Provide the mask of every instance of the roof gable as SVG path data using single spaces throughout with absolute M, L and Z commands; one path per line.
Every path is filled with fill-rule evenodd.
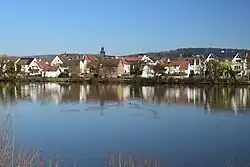
M 29 65 L 33 60 L 37 60 L 35 58 L 31 57 L 23 57 L 19 59 L 17 63 L 20 64 L 25 65 Z
M 50 63 L 54 60 L 57 55 L 56 54 L 54 55 L 39 55 L 34 57 L 37 58 L 38 62 L 40 60 L 45 61 L 49 63 Z
M 59 68 L 60 67 L 48 65 L 45 61 L 38 61 L 36 62 L 40 69 L 42 69 L 44 71 L 57 71 Z
M 84 57 L 82 58 L 87 60 L 87 62 L 91 62 L 99 60 L 98 59 L 95 55 L 89 54 L 85 54 L 82 56 Z

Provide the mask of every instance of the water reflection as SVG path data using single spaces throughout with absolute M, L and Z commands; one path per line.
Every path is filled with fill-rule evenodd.
M 51 103 L 61 105 L 59 104 L 72 103 L 99 103 L 99 106 L 88 107 L 86 111 L 94 110 L 103 111 L 111 107 L 123 107 L 123 105 L 128 103 L 129 107 L 141 109 L 145 109 L 143 106 L 137 103 L 127 102 L 129 100 L 142 101 L 143 104 L 160 104 L 164 103 L 186 105 L 193 105 L 196 107 L 204 107 L 206 113 L 217 113 L 230 112 L 235 114 L 242 113 L 246 113 L 248 109 L 250 109 L 250 87 L 221 87 L 217 86 L 213 87 L 196 87 L 174 86 L 147 86 L 123 85 L 81 85 L 77 84 L 67 85 L 61 85 L 54 83 L 38 84 L 0 84 L 0 104 L 2 108 L 7 108 L 12 105 L 14 105 L 21 101 L 27 101 L 31 103 L 39 102 L 42 106 Z M 149 110 L 156 115 L 156 112 L 152 109 L 147 109 Z

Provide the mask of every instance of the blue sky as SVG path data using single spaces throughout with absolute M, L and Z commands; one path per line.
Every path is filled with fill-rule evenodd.
M 0 53 L 12 55 L 27 55 L 69 52 L 94 53 L 99 52 L 101 46 L 104 46 L 108 54 L 119 55 L 139 52 L 168 50 L 180 47 L 215 47 L 246 48 L 250 49 L 250 0 L 1 0 L 0 3 Z

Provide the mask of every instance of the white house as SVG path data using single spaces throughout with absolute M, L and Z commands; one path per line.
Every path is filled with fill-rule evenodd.
M 141 61 L 142 56 L 134 55 L 136 56 L 130 56 L 124 57 L 122 58 L 124 66 L 124 73 L 127 74 L 135 73 L 135 69 L 137 68 Z
M 203 67 L 202 66 L 202 62 L 200 58 L 196 57 L 194 58 L 188 59 L 188 60 L 190 64 L 190 70 L 194 72 L 194 74 L 200 74 Z
M 36 64 L 37 64 L 39 68 L 39 72 L 42 76 L 43 77 L 58 77 L 61 73 L 61 71 L 59 67 L 57 66 L 52 66 L 48 64 L 44 61 L 37 61 Z
M 52 68 L 50 68 L 42 70 L 41 74 L 42 74 L 43 77 L 58 77 L 61 73 L 60 69 L 58 69 L 60 68 L 55 66 Z
M 166 71 L 164 72 L 167 74 L 173 75 L 177 75 L 181 74 L 185 77 L 188 77 L 191 73 L 192 67 L 191 69 L 190 61 L 188 60 L 172 60 L 171 62 L 169 59 L 165 67 Z
M 65 63 L 65 61 L 74 60 L 82 59 L 81 58 L 80 54 L 74 53 L 63 53 L 63 54 L 55 56 L 53 60 L 51 61 L 51 65 L 54 66 L 59 66 Z
M 124 68 L 124 74 L 130 74 L 131 64 L 126 61 L 127 60 L 122 60 Z
M 90 66 L 95 64 L 95 62 L 96 64 L 98 60 L 96 56 L 89 54 L 84 54 L 83 56 L 83 60 L 80 61 L 80 72 L 83 73 L 90 73 Z
M 63 62 L 59 56 L 58 55 L 51 61 L 51 65 L 54 66 L 58 66 L 62 64 L 63 64 Z
M 37 62 L 37 59 L 36 58 L 28 57 L 21 57 L 23 58 L 19 58 L 15 63 L 15 67 L 17 68 L 17 64 L 19 64 L 21 67 L 21 72 L 27 73 L 31 75 L 35 75 L 39 74 L 39 68 L 36 62 Z
M 150 65 L 156 65 L 157 64 L 156 61 L 152 60 L 152 58 L 151 58 L 146 55 L 142 56 L 144 57 L 141 57 L 140 61 L 141 61 Z
M 152 65 L 150 65 L 146 64 L 143 68 L 142 70 L 142 74 L 141 77 L 144 78 L 150 78 L 154 77 L 155 72 L 152 67 Z
M 145 63 L 145 64 L 142 70 L 142 73 L 141 77 L 146 78 L 151 78 L 155 76 L 156 75 L 154 69 L 153 71 L 153 67 L 157 65 L 158 63 L 159 65 L 159 61 L 153 60 L 155 59 L 148 57 L 150 56 L 145 55 L 144 56 L 140 58 L 140 61 L 144 63 Z
M 90 73 L 90 70 L 87 66 L 87 62 L 84 60 L 80 60 L 79 64 L 80 63 L 79 65 L 80 69 L 80 73 Z
M 232 61 L 233 70 L 239 72 L 241 76 L 244 75 L 248 74 L 247 73 L 247 61 L 244 57 L 243 59 L 244 55 L 238 53 L 232 58 L 231 62 Z
M 204 63 L 205 63 L 216 59 L 214 55 L 214 54 L 211 53 L 205 58 Z

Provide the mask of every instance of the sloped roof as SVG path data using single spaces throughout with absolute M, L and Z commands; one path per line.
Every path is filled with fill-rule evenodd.
M 224 59 L 231 60 L 237 55 L 237 52 L 229 52 L 225 53 L 215 53 L 216 57 L 220 59 Z
M 37 60 L 47 61 L 45 62 L 51 63 L 53 60 L 57 55 L 55 54 L 53 55 L 40 55 L 34 56 L 38 59 Z
M 122 59 L 102 59 L 100 62 L 100 64 L 104 67 L 117 67 L 121 60 Z
M 57 71 L 59 67 L 55 66 L 48 65 L 45 61 L 38 61 L 36 62 L 39 67 L 40 68 L 44 71 Z
M 83 56 L 83 55 L 76 53 L 69 53 L 71 54 L 67 53 L 66 54 L 62 54 L 58 56 L 63 62 L 70 60 L 77 60 L 82 58 Z
M 80 61 L 84 60 L 82 59 L 76 59 L 72 60 L 65 60 L 62 65 L 62 66 L 67 67 L 76 67 L 80 66 Z
M 166 64 L 166 66 L 179 66 L 181 70 L 187 70 L 189 65 L 189 61 L 187 60 L 176 60 L 172 61 Z
M 250 52 L 246 51 L 242 52 L 239 53 L 239 54 L 242 59 L 244 59 L 248 57 L 246 56 L 250 56 Z
M 22 59 L 21 57 L 17 63 L 20 64 L 24 65 L 28 65 L 36 58 L 30 57 L 22 57 Z
M 177 58 L 168 59 L 171 61 L 188 61 L 190 65 L 194 65 L 194 59 L 196 58 L 188 58 L 181 57 Z
M 86 59 L 88 63 L 95 62 L 93 61 L 98 61 L 98 59 L 96 55 L 90 54 L 84 54 L 83 59 Z
M 156 71 L 165 71 L 165 65 L 162 64 L 158 64 L 151 67 Z
M 137 62 L 141 60 L 142 56 L 130 56 L 128 57 L 124 57 L 124 59 L 128 62 Z

